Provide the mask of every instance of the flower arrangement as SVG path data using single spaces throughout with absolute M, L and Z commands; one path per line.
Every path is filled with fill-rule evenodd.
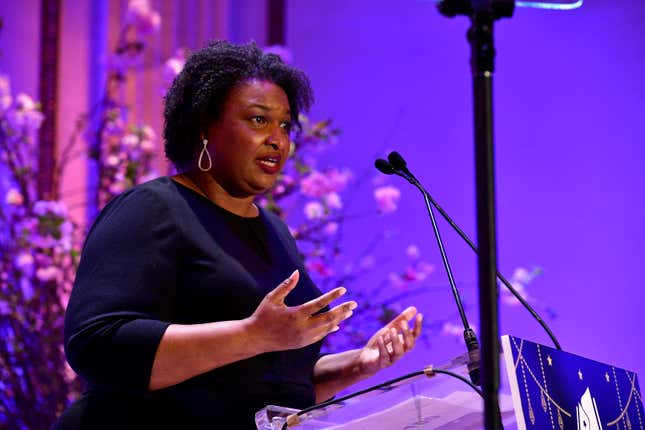
M 77 392 L 79 385 L 66 363 L 62 347 L 63 315 L 78 260 L 80 240 L 77 227 L 70 220 L 66 205 L 59 201 L 38 200 L 33 179 L 35 170 L 35 136 L 43 120 L 38 104 L 25 94 L 12 96 L 8 77 L 0 75 L 0 168 L 3 172 L 2 186 L 4 201 L 0 203 L 1 236 L 0 243 L 0 358 L 0 428 L 10 424 L 15 428 L 46 428 Z
M 36 162 L 35 136 L 43 120 L 38 104 L 22 93 L 13 98 L 8 77 L 0 75 L 0 172 L 2 176 L 0 210 L 0 414 L 0 428 L 10 424 L 16 429 L 47 428 L 80 390 L 81 384 L 66 363 L 62 349 L 63 317 L 78 261 L 83 229 L 72 221 L 63 201 L 39 201 L 33 180 Z M 337 166 L 317 166 L 318 155 L 337 143 L 339 133 L 330 120 L 314 122 L 302 115 L 302 131 L 293 137 L 291 156 L 274 188 L 257 202 L 285 219 L 297 242 L 307 269 L 321 289 L 325 291 L 340 285 L 348 286 L 352 298 L 361 303 L 350 323 L 327 340 L 326 349 L 334 351 L 363 345 L 372 333 L 402 310 L 400 303 L 421 291 L 435 267 L 421 258 L 419 247 L 411 245 L 388 267 L 395 267 L 387 273 L 374 254 L 375 249 L 389 238 L 388 233 L 374 235 L 358 255 L 348 256 L 344 249 L 346 222 L 367 214 L 352 214 L 349 209 L 352 198 L 349 188 L 357 189 L 362 183 L 350 169 Z M 76 139 L 82 136 L 90 143 L 88 157 L 95 162 L 98 180 L 94 204 L 99 208 L 127 188 L 155 177 L 154 162 L 157 152 L 157 133 L 147 125 L 130 123 L 128 119 L 129 106 L 117 97 L 132 66 L 139 63 L 146 47 L 145 36 L 158 30 L 162 22 L 146 0 L 131 0 L 115 51 L 108 62 L 108 77 L 103 97 L 88 113 L 80 116 L 67 147 L 63 150 L 57 168 L 64 169 Z M 384 216 L 396 211 L 402 193 L 382 177 L 372 188 L 374 207 L 367 216 Z M 188 51 L 181 48 L 159 68 L 167 87 L 183 67 Z M 430 337 L 439 332 L 461 335 L 461 330 L 450 320 L 426 320 L 424 336 Z M 522 270 L 512 279 L 522 290 L 539 272 Z M 289 62 L 292 56 L 283 46 L 267 48 Z M 369 274 L 376 275 L 377 283 L 357 283 Z M 503 295 L 503 301 L 514 305 L 514 299 Z
M 26 94 L 12 95 L 9 77 L 0 74 L 0 195 L 4 197 L 0 204 L 0 341 L 0 428 L 33 429 L 50 427 L 56 418 L 81 391 L 81 383 L 66 362 L 63 350 L 63 333 L 64 313 L 78 263 L 83 233 L 81 227 L 72 221 L 66 204 L 60 200 L 41 200 L 37 193 L 34 177 L 37 167 L 36 135 L 44 119 L 39 104 Z M 150 126 L 127 124 L 127 107 L 117 102 L 116 94 L 125 81 L 128 68 L 138 62 L 145 47 L 143 36 L 159 29 L 159 15 L 150 8 L 146 0 L 132 0 L 129 6 L 125 25 L 114 53 L 109 62 L 109 72 L 104 96 L 89 113 L 80 116 L 69 142 L 61 152 L 54 172 L 50 172 L 55 184 L 71 158 L 75 141 L 81 134 L 96 142 L 88 155 L 98 160 L 99 184 L 96 193 L 98 205 L 102 206 L 113 196 L 131 186 L 156 176 L 152 166 L 156 137 Z M 97 128 L 90 128 L 91 123 L 98 119 Z

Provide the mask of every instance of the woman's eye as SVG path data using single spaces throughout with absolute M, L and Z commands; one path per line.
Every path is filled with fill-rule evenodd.
M 266 121 L 265 117 L 261 116 L 253 116 L 251 119 L 251 121 L 255 124 L 260 125 L 265 123 Z
M 290 121 L 286 121 L 282 123 L 281 124 L 281 129 L 282 127 L 285 131 L 290 132 L 292 127 L 292 125 Z

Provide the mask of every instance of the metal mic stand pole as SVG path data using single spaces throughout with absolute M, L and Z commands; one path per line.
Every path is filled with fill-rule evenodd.
M 473 76 L 474 113 L 475 125 L 476 203 L 477 209 L 477 241 L 480 251 L 478 263 L 481 359 L 482 389 L 484 393 L 484 420 L 486 430 L 498 430 L 501 426 L 498 408 L 500 371 L 499 364 L 498 292 L 496 280 L 497 263 L 496 234 L 493 133 L 492 78 L 494 53 L 493 42 L 493 23 L 492 14 L 485 12 L 476 12 L 472 17 L 472 25 L 468 32 L 468 38 L 471 45 L 471 64 Z
M 503 16 L 511 16 L 514 8 L 514 1 L 478 0 L 445 0 L 439 4 L 439 11 L 446 16 L 467 15 L 471 20 L 471 26 L 468 31 L 468 40 L 471 46 L 471 64 L 473 79 L 476 180 L 477 212 L 477 240 L 479 251 L 478 266 L 481 355 L 481 386 L 484 393 L 484 421 L 486 430 L 497 430 L 502 428 L 501 419 L 498 410 L 500 372 L 499 363 L 498 290 L 496 280 L 497 266 L 496 247 L 494 163 L 493 136 L 492 77 L 494 66 L 493 24 L 495 20 Z

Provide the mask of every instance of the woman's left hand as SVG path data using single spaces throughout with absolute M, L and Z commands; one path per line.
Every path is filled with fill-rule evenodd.
M 406 309 L 389 323 L 375 333 L 370 339 L 364 347 L 360 350 L 358 360 L 359 371 L 365 376 L 370 376 L 382 369 L 391 365 L 412 349 L 421 332 L 422 318 L 422 314 L 417 312 L 416 308 L 412 306 Z M 410 327 L 413 322 L 414 326 Z

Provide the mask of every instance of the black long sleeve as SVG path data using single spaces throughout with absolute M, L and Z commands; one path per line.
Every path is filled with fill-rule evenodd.
M 175 295 L 178 261 L 176 246 L 178 235 L 176 223 L 172 220 L 170 211 L 149 188 L 136 188 L 114 201 L 104 210 L 91 231 L 85 245 L 66 315 L 65 345 L 67 357 L 72 367 L 92 385 L 112 390 L 146 391 L 156 350 L 163 333 L 170 323 L 172 304 Z
M 312 373 L 319 356 L 320 342 L 301 349 L 266 353 L 220 367 L 165 389 L 148 392 L 151 369 L 160 340 L 169 324 L 195 324 L 244 319 L 250 316 L 265 296 L 297 268 L 301 274 L 298 286 L 287 296 L 286 305 L 299 305 L 320 295 L 303 266 L 296 245 L 287 228 L 276 216 L 262 209 L 257 218 L 243 218 L 222 209 L 200 195 L 168 178 L 160 178 L 138 186 L 115 198 L 102 212 L 88 235 L 66 314 L 65 329 L 65 348 L 69 363 L 88 383 L 88 391 L 67 415 L 71 422 L 84 421 L 80 428 L 136 428 L 130 422 L 166 428 L 170 422 L 182 422 L 184 428 L 253 428 L 253 413 L 264 406 L 273 404 L 302 408 L 312 405 L 315 400 Z

